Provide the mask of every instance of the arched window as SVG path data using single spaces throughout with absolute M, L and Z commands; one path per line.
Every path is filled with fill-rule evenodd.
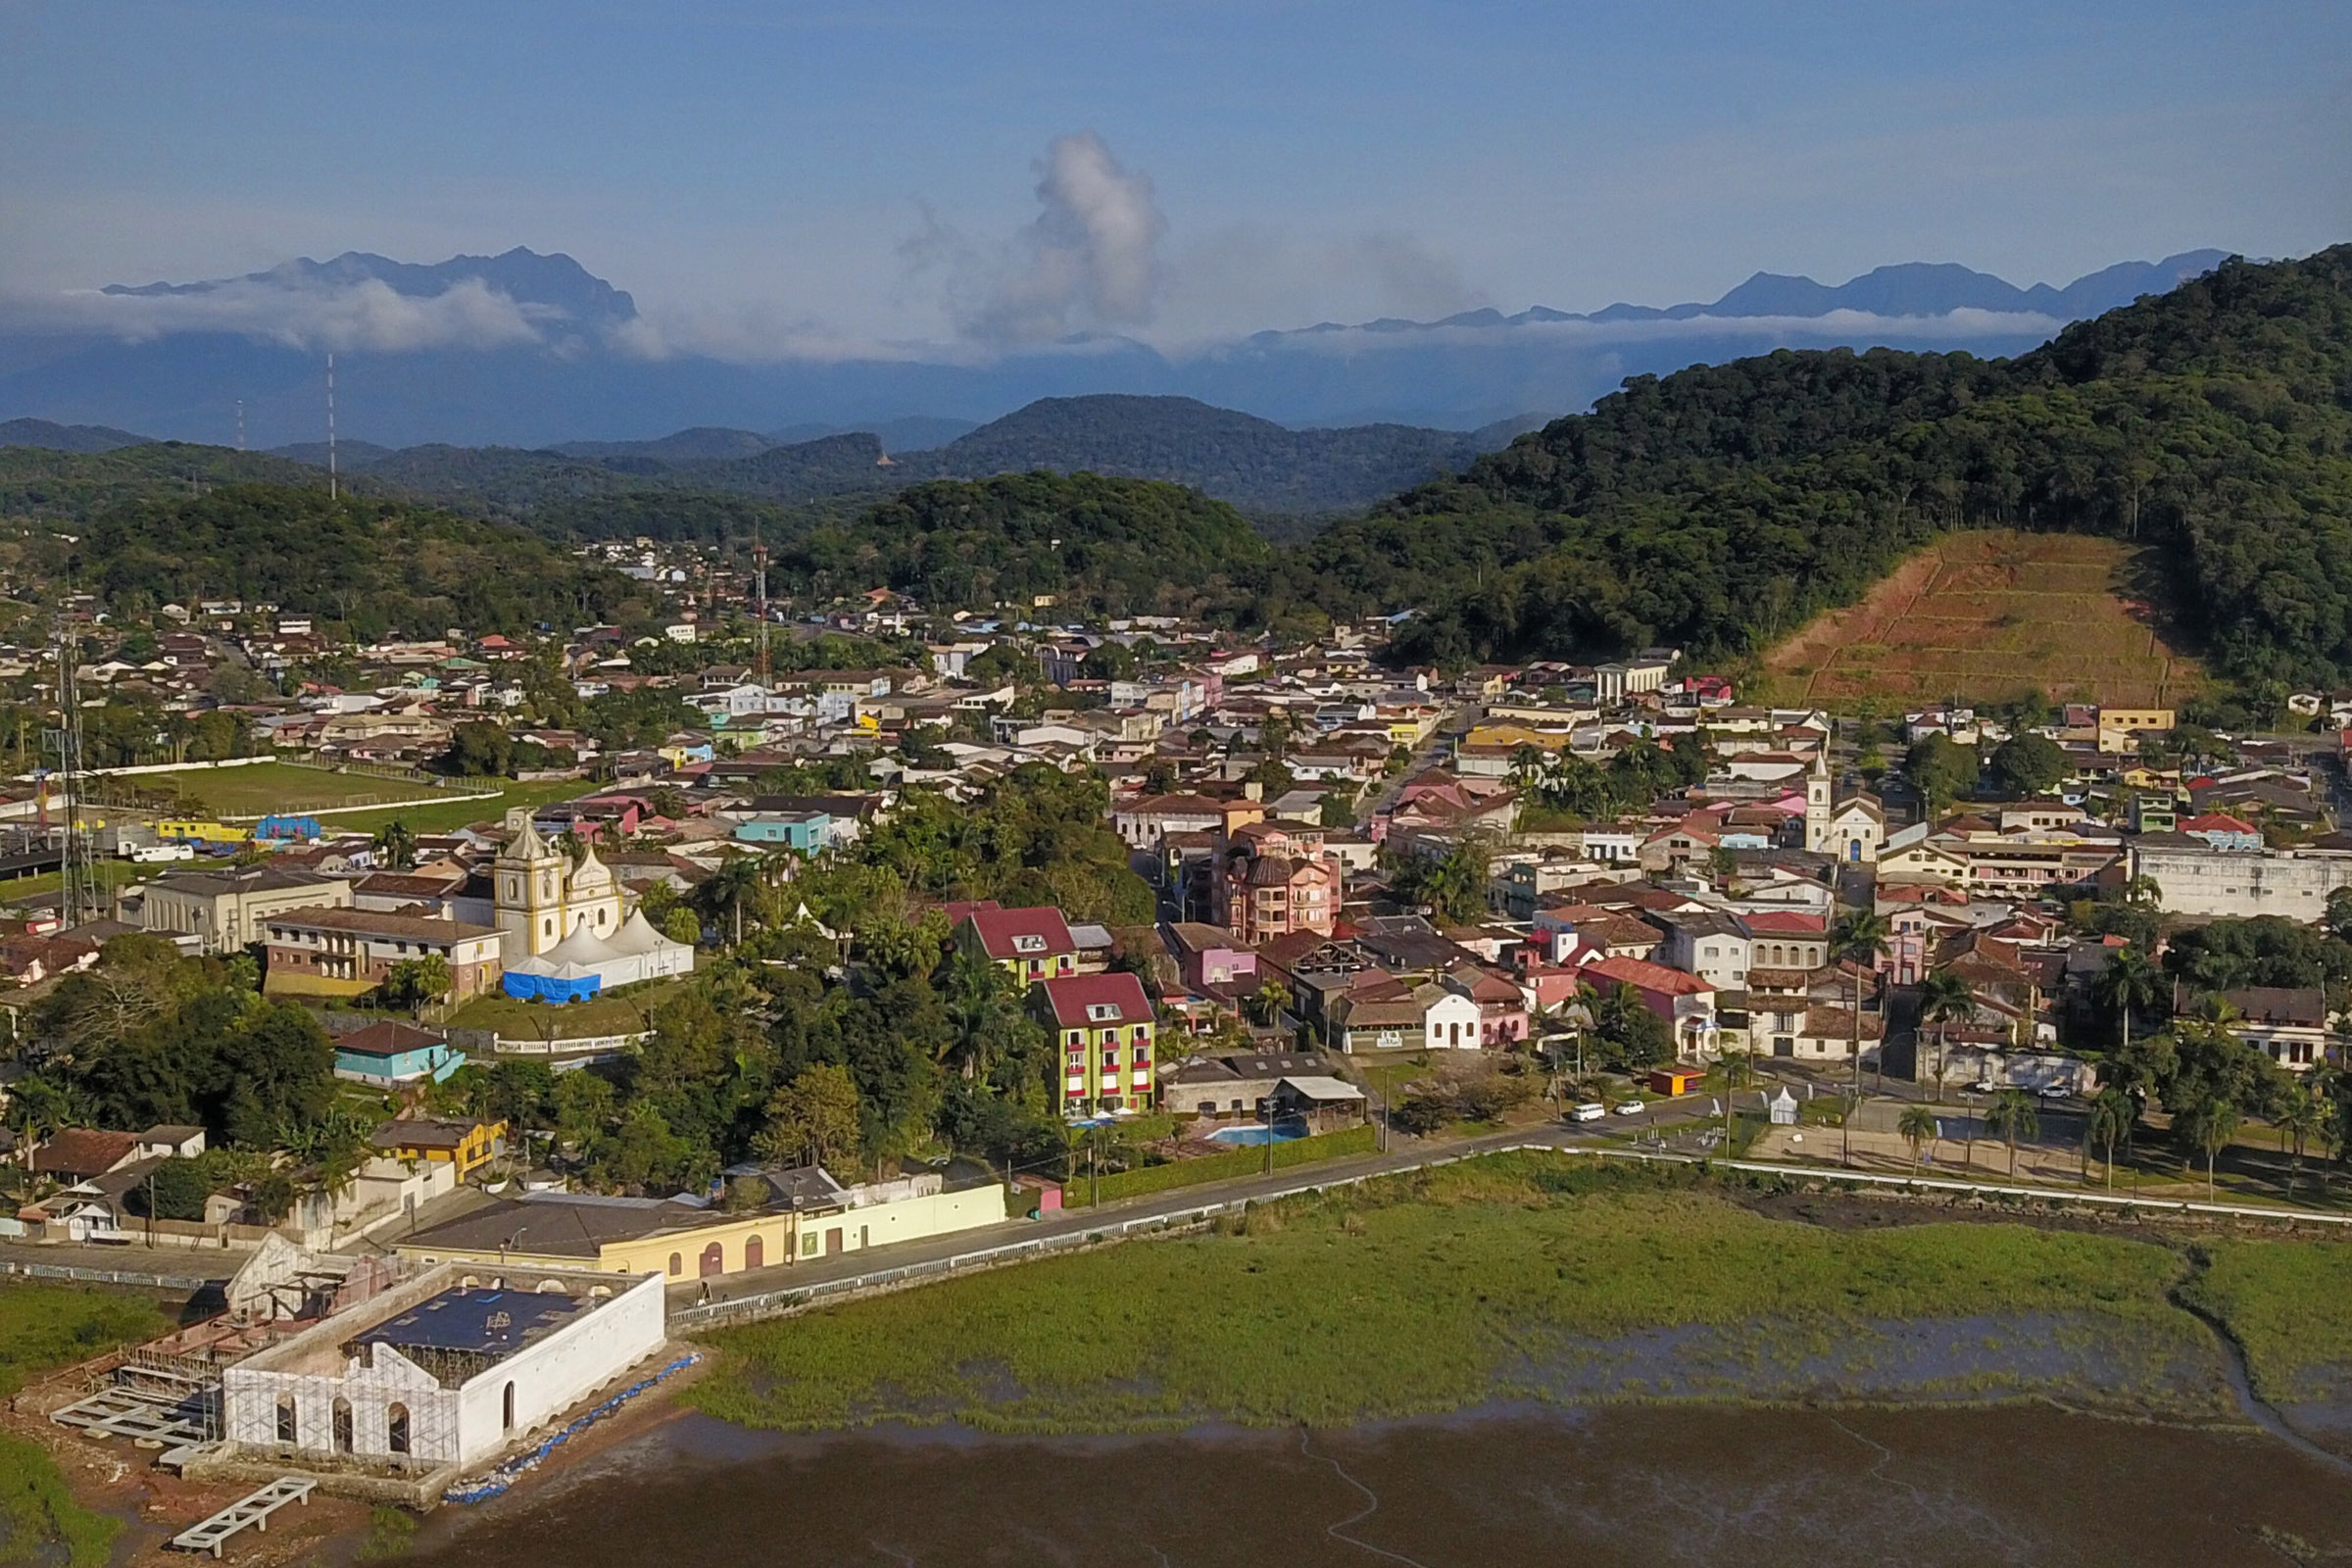
M 389 1453 L 406 1456 L 411 1452 L 411 1427 L 409 1410 L 405 1404 L 396 1402 L 388 1406 L 386 1418 L 386 1446 Z
M 503 1425 L 505 1430 L 512 1431 L 515 1425 L 515 1385 L 510 1382 L 505 1385 L 503 1392 Z
M 746 1239 L 744 1247 L 744 1267 L 748 1270 L 758 1269 L 763 1266 L 763 1241 L 760 1235 L 754 1234 Z
M 682 1274 L 682 1257 L 680 1253 L 674 1252 L 669 1255 L 668 1264 L 668 1274 L 674 1277 Z
M 339 1396 L 332 1403 L 332 1446 L 335 1452 L 350 1453 L 354 1450 L 355 1427 L 353 1410 L 349 1399 Z
M 275 1438 L 278 1443 L 290 1446 L 297 1444 L 299 1440 L 297 1403 L 291 1394 L 277 1397 L 275 1409 Z

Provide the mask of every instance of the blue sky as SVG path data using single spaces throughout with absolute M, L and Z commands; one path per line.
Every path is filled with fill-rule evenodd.
M 666 1 L 662 5 L 0 1 L 0 292 L 220 275 L 359 248 L 417 261 L 521 245 L 572 254 L 688 340 L 750 336 L 939 339 L 1002 328 L 1006 278 L 1036 282 L 1038 188 L 1055 140 L 1083 134 L 1149 270 L 1141 297 L 1106 306 L 1095 295 L 1042 318 L 1181 338 L 1372 315 L 1711 298 L 1758 268 L 1837 280 L 1889 260 L 1957 260 L 2026 283 L 2206 245 L 2282 256 L 2352 237 L 2352 7 L 2338 3 L 1529 4 L 1180 0 L 1163 4 Z

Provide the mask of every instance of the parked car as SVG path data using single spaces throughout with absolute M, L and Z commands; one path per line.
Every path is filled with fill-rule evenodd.
M 1642 1113 L 1647 1108 L 1645 1103 L 1638 1099 L 1619 1102 L 1614 1108 L 1617 1115 L 1637 1115 Z
M 2051 1083 L 2041 1087 L 2035 1092 L 2038 1097 L 2046 1101 L 2060 1101 L 2072 1098 L 2075 1090 L 2070 1086 L 2062 1083 Z
M 1569 1119 L 1579 1122 L 1599 1121 L 1607 1115 L 1607 1107 L 1599 1102 L 1583 1102 L 1572 1107 L 1568 1113 Z

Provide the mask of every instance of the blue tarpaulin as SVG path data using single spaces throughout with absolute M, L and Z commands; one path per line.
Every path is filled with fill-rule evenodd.
M 541 976 L 509 970 L 503 975 L 502 986 L 506 995 L 516 1000 L 566 1003 L 591 998 L 601 990 L 602 977 L 594 974 L 574 977 Z

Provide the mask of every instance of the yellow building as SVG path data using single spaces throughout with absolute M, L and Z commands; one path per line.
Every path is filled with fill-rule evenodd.
M 617 882 L 589 846 L 576 867 L 563 851 L 545 841 L 523 809 L 514 838 L 497 857 L 493 865 L 494 921 L 503 938 L 503 961 L 509 968 L 551 950 L 582 927 L 608 941 L 621 930 L 625 913 Z
M 372 1142 L 376 1150 L 403 1159 L 455 1163 L 457 1179 L 463 1181 L 505 1151 L 508 1126 L 504 1121 L 463 1120 L 406 1116 L 386 1123 L 376 1130 Z
M 2098 748 L 2102 753 L 2125 753 L 2136 750 L 2143 735 L 2154 733 L 2168 733 L 2176 727 L 2176 713 L 2173 710 L 2151 709 L 2123 709 L 2102 707 L 2097 712 Z
M 1001 1222 L 1007 1216 L 1003 1189 L 993 1183 L 950 1191 L 936 1173 L 844 1189 L 816 1170 L 766 1173 L 753 1179 L 769 1184 L 767 1206 L 741 1213 L 663 1199 L 621 1199 L 544 1193 L 506 1199 L 403 1239 L 396 1248 L 402 1258 L 418 1263 L 466 1262 L 595 1269 L 601 1272 L 659 1274 L 672 1280 L 709 1278 L 945 1235 Z

